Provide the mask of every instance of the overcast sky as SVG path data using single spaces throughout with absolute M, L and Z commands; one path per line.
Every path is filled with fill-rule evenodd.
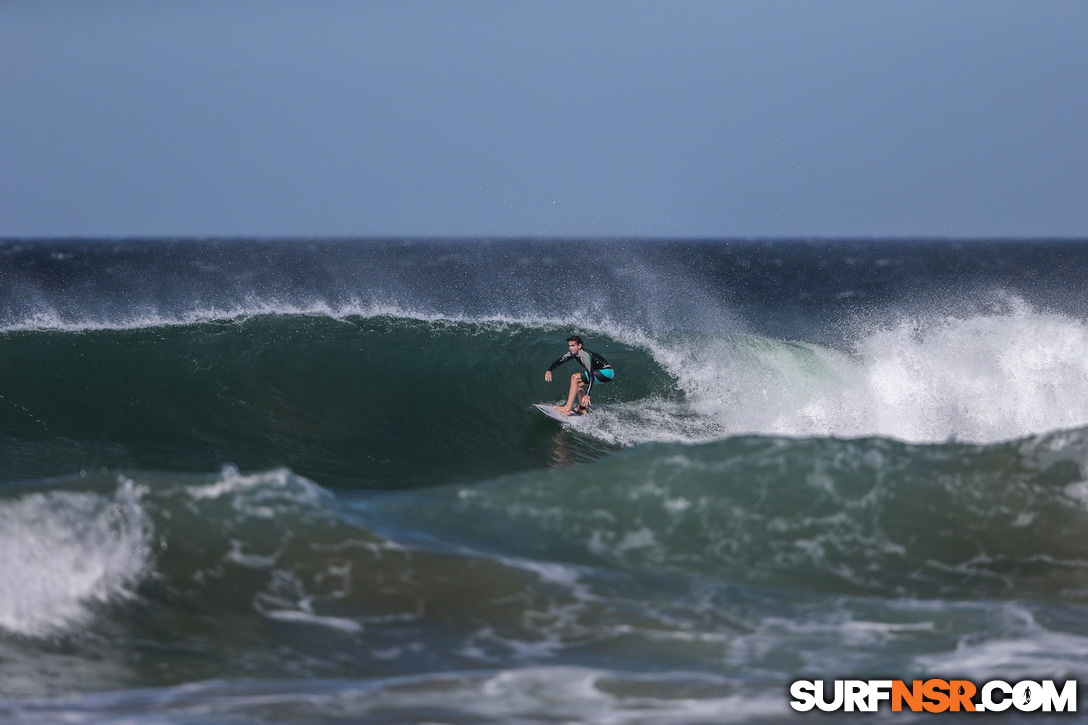
M 620 2 L 355 2 L 263 0 L 65 2 L 0 0 L 0 236 L 268 236 L 1013 237 L 1088 236 L 1088 1 L 1010 0 Z

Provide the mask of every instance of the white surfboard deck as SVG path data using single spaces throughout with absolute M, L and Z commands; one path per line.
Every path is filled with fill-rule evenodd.
M 567 416 L 555 410 L 554 404 L 534 404 L 533 406 L 545 415 L 561 423 L 568 424 L 585 416 L 583 415 L 575 415 Z

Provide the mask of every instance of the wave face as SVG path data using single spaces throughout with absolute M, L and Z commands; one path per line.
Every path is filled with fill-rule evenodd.
M 1088 247 L 1066 244 L 479 242 L 132 242 L 0 243 L 0 719 L 15 722 L 310 722 L 381 721 L 626 722 L 789 721 L 788 682 L 834 677 L 1073 679 L 1088 671 L 1088 549 L 1088 310 L 1082 296 Z M 617 368 L 616 382 L 594 389 L 595 413 L 562 427 L 538 414 L 531 404 L 564 397 L 571 363 L 548 385 L 542 375 L 573 331 Z
M 389 489 L 486 478 L 511 471 L 550 465 L 555 459 L 554 428 L 535 415 L 530 404 L 563 398 L 574 363 L 560 369 L 551 387 L 542 381 L 543 370 L 563 349 L 566 325 L 542 319 L 474 320 L 351 313 L 342 315 L 282 314 L 130 329 L 8 331 L 0 367 L 4 413 L 0 434 L 8 460 L 6 475 L 15 480 L 104 467 L 204 471 L 232 464 L 251 470 L 280 465 L 332 486 Z M 993 443 L 1084 425 L 1088 420 L 1088 326 L 1078 318 L 1020 308 L 1004 314 L 898 322 L 865 334 L 847 351 L 813 343 L 780 341 L 748 333 L 654 333 L 596 320 L 592 345 L 620 371 L 616 382 L 598 388 L 598 414 L 575 425 L 579 433 L 563 456 L 580 463 L 620 448 L 651 442 L 703 442 L 750 434 L 829 437 L 877 436 L 918 443 L 961 442 Z
M 2 392 L 8 407 L 3 437 L 9 441 L 10 471 L 29 476 L 103 467 L 203 471 L 231 463 L 248 469 L 282 464 L 330 485 L 390 489 L 488 477 L 512 470 L 548 465 L 554 455 L 554 428 L 532 413 L 531 403 L 566 394 L 566 384 L 544 385 L 543 373 L 563 338 L 560 328 L 501 322 L 460 322 L 390 317 L 267 315 L 258 318 L 128 330 L 10 332 L 6 337 L 12 354 L 0 362 L 0 375 L 18 385 Z M 604 338 L 605 349 L 630 377 L 614 387 L 636 400 L 669 393 L 672 381 L 644 350 Z M 590 438 L 572 445 L 572 461 L 589 460 L 611 449 L 607 443 Z

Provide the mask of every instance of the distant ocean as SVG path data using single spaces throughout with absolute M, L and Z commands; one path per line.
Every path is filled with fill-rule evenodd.
M 503 241 L 77 240 L 0 242 L 0 721 L 19 723 L 688 723 L 829 721 L 790 709 L 789 683 L 798 679 L 1088 679 L 1088 243 L 1068 241 Z M 616 367 L 616 381 L 594 389 L 595 412 L 565 428 L 537 413 L 531 404 L 564 399 L 572 362 L 548 385 L 542 375 L 573 332 Z M 868 723 L 940 719 L 891 713 L 886 705 Z M 1004 723 L 1071 720 L 1011 710 Z

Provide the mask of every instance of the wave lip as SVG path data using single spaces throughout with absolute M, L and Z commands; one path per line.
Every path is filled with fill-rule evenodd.
M 42 637 L 59 634 L 89 619 L 93 605 L 132 597 L 132 587 L 149 571 L 152 527 L 140 501 L 143 491 L 130 481 L 125 481 L 112 497 L 90 493 L 66 491 L 33 494 L 0 504 L 0 548 L 5 554 L 0 563 L 0 629 L 21 636 Z

